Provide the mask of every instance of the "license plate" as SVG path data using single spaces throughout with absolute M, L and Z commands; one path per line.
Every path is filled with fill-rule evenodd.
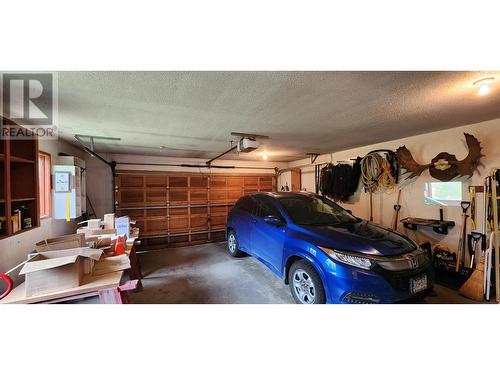
M 427 287 L 427 275 L 425 274 L 412 278 L 410 281 L 410 286 L 412 294 L 418 293 L 426 289 Z

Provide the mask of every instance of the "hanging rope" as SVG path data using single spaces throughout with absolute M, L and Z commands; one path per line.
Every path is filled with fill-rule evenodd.
M 378 190 L 391 190 L 395 188 L 396 182 L 391 170 L 391 164 L 378 153 L 373 152 L 366 155 L 361 162 L 361 179 L 364 186 L 369 192 L 374 192 Z

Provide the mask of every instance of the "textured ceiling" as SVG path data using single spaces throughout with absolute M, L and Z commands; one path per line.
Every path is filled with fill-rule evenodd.
M 325 153 L 482 121 L 500 117 L 500 72 L 59 72 L 59 123 L 62 137 L 72 142 L 74 134 L 117 137 L 122 140 L 96 144 L 96 150 L 103 152 L 209 158 L 230 148 L 231 132 L 257 133 L 271 137 L 256 151 L 242 155 L 228 154 L 227 159 L 257 159 L 264 150 L 270 155 L 269 160 L 286 161 L 303 158 L 306 152 Z M 486 76 L 496 77 L 490 96 L 478 96 L 471 82 Z

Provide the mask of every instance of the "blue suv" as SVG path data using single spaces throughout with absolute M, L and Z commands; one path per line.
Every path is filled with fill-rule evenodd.
M 255 193 L 241 197 L 229 214 L 226 229 L 228 253 L 235 258 L 245 253 L 255 257 L 289 285 L 295 302 L 304 304 L 327 303 L 391 303 L 420 297 L 432 288 L 434 276 L 430 261 L 423 250 L 408 238 L 396 232 L 357 218 L 332 201 L 322 196 L 310 193 L 281 192 L 277 193 Z

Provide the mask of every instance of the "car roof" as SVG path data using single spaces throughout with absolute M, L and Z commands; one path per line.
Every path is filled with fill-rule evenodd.
M 247 194 L 250 196 L 255 196 L 253 197 L 262 196 L 267 196 L 272 197 L 277 199 L 281 198 L 292 197 L 304 197 L 306 196 L 317 195 L 311 192 L 256 192 L 254 193 Z

